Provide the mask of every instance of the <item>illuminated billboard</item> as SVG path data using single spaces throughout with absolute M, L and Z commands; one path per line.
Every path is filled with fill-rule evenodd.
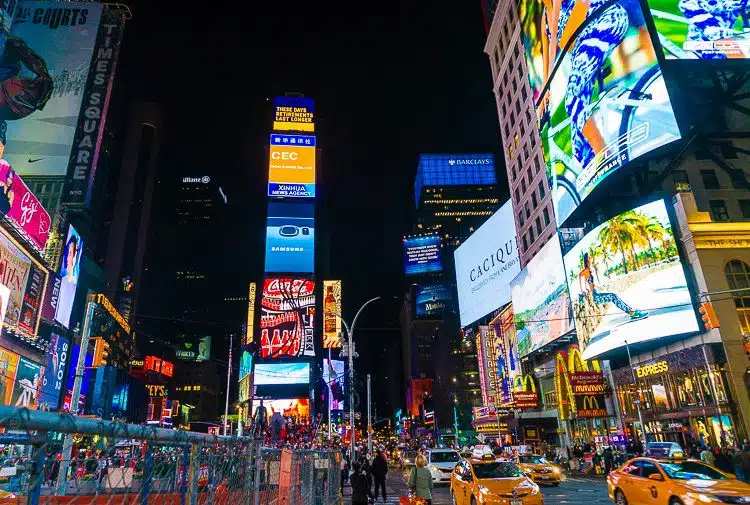
M 248 345 L 253 341 L 254 335 L 255 307 L 257 286 L 255 282 L 249 282 L 248 301 L 248 306 L 245 336 L 243 343 L 243 345 Z
M 549 241 L 533 258 L 511 283 L 511 291 L 516 329 L 516 334 L 519 356 L 522 358 L 528 354 L 539 349 L 571 331 L 574 327 L 571 304 L 561 253 L 559 237 L 555 234 Z
M 11 167 L 6 160 L 0 160 L 0 217 L 4 215 L 13 227 L 33 244 L 37 250 L 42 251 L 46 246 L 49 235 L 51 223 L 50 216 L 33 193 L 28 188 L 22 179 Z
M 272 202 L 268 204 L 268 212 L 266 232 L 265 271 L 269 273 L 314 273 L 315 222 L 314 217 L 314 206 L 310 204 L 300 204 Z
M 588 360 L 613 349 L 666 336 L 697 332 L 699 328 L 685 274 L 678 253 L 672 226 L 663 200 L 658 200 L 610 218 L 589 232 L 565 254 L 564 258 L 579 343 L 584 359 Z
M 54 319 L 66 328 L 68 327 L 75 297 L 80 271 L 80 265 L 83 249 L 83 242 L 80 236 L 72 225 L 70 225 L 65 243 L 61 261 L 60 272 L 61 281 L 60 282 L 55 315 Z
M 37 409 L 38 394 L 42 386 L 42 379 L 43 371 L 42 366 L 23 357 L 20 357 L 16 374 L 15 383 L 10 405 L 23 408 Z
M 270 140 L 268 196 L 275 197 L 305 197 L 310 198 L 315 197 L 316 136 L 302 135 L 271 134 Z
M 508 305 L 490 324 L 494 328 L 499 340 L 498 345 L 501 349 L 498 353 L 498 372 L 500 391 L 498 394 L 502 405 L 512 400 L 512 386 L 521 374 L 521 365 L 518 353 L 518 345 L 517 341 L 515 320 L 512 305 Z
M 315 355 L 313 336 L 315 313 L 315 285 L 314 281 L 302 278 L 269 278 L 264 280 L 264 286 L 261 301 L 261 315 L 260 319 L 261 337 L 261 357 L 265 358 L 311 356 Z
M 252 372 L 252 354 L 245 350 L 241 352 L 239 372 L 239 380 L 241 380 Z
M 345 370 L 344 361 L 340 360 L 334 360 L 324 359 L 322 369 L 323 380 L 328 386 L 328 393 L 330 408 L 332 410 L 343 410 L 345 407 L 344 397 L 345 399 Z
M 460 320 L 461 327 L 465 327 L 484 316 L 508 303 L 511 299 L 510 282 L 520 271 L 520 264 L 512 202 L 509 200 L 465 241 L 454 253 Z
M 296 398 L 294 399 L 285 399 L 263 400 L 264 407 L 266 408 L 266 414 L 269 419 L 274 413 L 278 412 L 283 416 L 288 418 L 295 417 L 298 421 L 303 421 L 310 416 L 310 403 L 309 398 Z M 260 400 L 253 400 L 252 413 L 255 418 L 257 408 L 260 404 Z
M 16 385 L 16 376 L 18 368 L 20 356 L 0 347 L 0 402 L 5 405 L 12 405 L 11 401 L 13 392 Z
M 23 250 L 4 230 L 0 229 L 0 284 L 7 286 L 10 291 L 5 319 L 5 323 L 12 328 L 20 331 L 31 337 L 35 336 L 40 314 L 40 306 L 47 277 L 46 270 Z
M 71 152 L 88 80 L 103 8 L 101 3 L 66 3 L 62 6 L 44 0 L 19 2 L 2 59 L 9 72 L 2 74 L 5 78 L 0 85 L 4 98 L 0 113 L 0 143 L 5 147 L 3 157 L 22 175 L 67 176 Z
M 441 242 L 439 235 L 427 235 L 425 236 L 419 236 L 407 237 L 402 240 L 403 245 L 404 267 L 406 275 L 415 275 L 442 271 Z
M 52 411 L 56 410 L 59 406 L 60 395 L 65 377 L 66 369 L 71 349 L 68 339 L 53 333 L 51 335 L 49 348 L 47 352 L 39 404 L 44 406 L 44 410 Z
M 441 318 L 446 310 L 450 310 L 452 307 L 453 299 L 451 286 L 444 283 L 435 283 L 437 284 L 416 285 L 415 302 L 415 310 L 417 317 L 427 319 L 432 317 Z
M 558 224 L 562 224 L 588 195 L 606 178 L 628 162 L 657 148 L 680 138 L 679 132 L 665 84 L 644 19 L 639 2 L 628 0 L 614 0 L 606 4 L 568 2 L 556 7 L 541 0 L 521 0 L 519 6 L 528 74 L 537 110 L 542 145 Z
M 180 360 L 202 362 L 210 360 L 211 350 L 211 336 L 206 336 L 199 338 L 185 335 L 181 335 L 177 346 L 175 350 L 175 357 Z
M 256 363 L 254 371 L 254 384 L 258 386 L 265 385 L 281 385 L 308 384 L 310 380 L 310 363 L 275 363 L 271 364 L 263 363 Z
M 323 337 L 323 348 L 339 348 L 343 346 L 339 340 L 339 334 L 342 330 L 341 316 L 342 312 L 342 285 L 340 280 L 333 281 L 323 281 L 324 292 L 323 297 L 324 320 Z
M 280 96 L 274 98 L 274 113 L 273 130 L 278 131 L 297 131 L 314 132 L 314 102 L 311 98 Z
M 648 4 L 665 57 L 669 59 L 733 59 L 750 57 L 750 33 L 748 29 L 747 6 L 746 2 L 726 0 L 713 1 L 657 0 L 646 0 Z

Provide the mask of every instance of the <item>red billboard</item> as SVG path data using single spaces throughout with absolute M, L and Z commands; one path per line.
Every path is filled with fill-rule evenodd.
M 49 236 L 51 221 L 49 213 L 45 210 L 39 201 L 29 189 L 19 175 L 14 171 L 6 160 L 0 159 L 0 215 L 4 214 L 8 219 L 13 227 L 25 237 L 39 250 L 44 250 Z
M 305 278 L 267 278 L 264 282 L 261 304 L 261 316 L 260 320 L 261 336 L 260 340 L 261 350 L 261 357 L 265 358 L 315 356 L 315 352 L 313 335 L 315 318 L 315 282 Z

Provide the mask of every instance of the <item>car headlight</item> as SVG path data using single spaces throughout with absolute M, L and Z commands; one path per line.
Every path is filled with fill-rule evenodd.
M 720 502 L 720 500 L 713 496 L 708 494 L 692 492 L 688 492 L 687 495 L 688 497 L 701 502 L 705 503 L 709 503 Z
M 435 472 L 439 472 L 439 470 L 436 466 L 432 465 L 431 464 L 430 469 Z
M 538 494 L 540 491 L 540 489 L 538 485 L 534 484 L 531 489 L 531 494 L 534 495 Z
M 478 485 L 478 490 L 483 494 L 491 494 L 491 492 L 486 486 L 482 485 Z

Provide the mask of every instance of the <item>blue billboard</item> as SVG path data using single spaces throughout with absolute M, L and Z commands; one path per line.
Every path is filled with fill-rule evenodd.
M 404 266 L 406 275 L 415 275 L 442 271 L 441 243 L 439 235 L 428 235 L 424 236 L 407 237 L 402 240 L 403 244 Z
M 252 372 L 252 354 L 244 349 L 241 354 L 240 363 L 239 380 L 241 380 Z
M 44 405 L 46 410 L 54 411 L 58 409 L 59 405 L 60 394 L 66 375 L 66 369 L 71 351 L 68 339 L 53 333 L 50 339 L 50 345 L 47 353 L 39 405 Z
M 418 285 L 416 288 L 415 302 L 416 306 L 416 315 L 421 318 L 423 317 L 428 318 L 432 316 L 441 317 L 446 310 L 450 310 L 452 303 L 452 291 L 450 285 L 443 283 L 436 283 L 438 284 Z
M 424 154 L 420 156 L 415 183 L 415 204 L 419 205 L 422 188 L 426 186 L 456 186 L 497 184 L 494 155 L 490 153 L 472 153 L 470 154 Z
M 265 259 L 265 272 L 272 273 L 314 273 L 314 209 L 312 204 L 298 204 L 271 202 L 268 207 L 267 229 Z
M 310 363 L 275 363 L 267 364 L 256 364 L 254 372 L 254 384 L 259 386 L 262 385 L 279 385 L 308 384 L 310 379 Z

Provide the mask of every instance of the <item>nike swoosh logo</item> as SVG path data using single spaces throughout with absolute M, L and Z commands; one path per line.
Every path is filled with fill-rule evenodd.
M 31 159 L 30 157 L 28 160 L 28 163 L 34 163 L 39 161 L 45 158 Z

